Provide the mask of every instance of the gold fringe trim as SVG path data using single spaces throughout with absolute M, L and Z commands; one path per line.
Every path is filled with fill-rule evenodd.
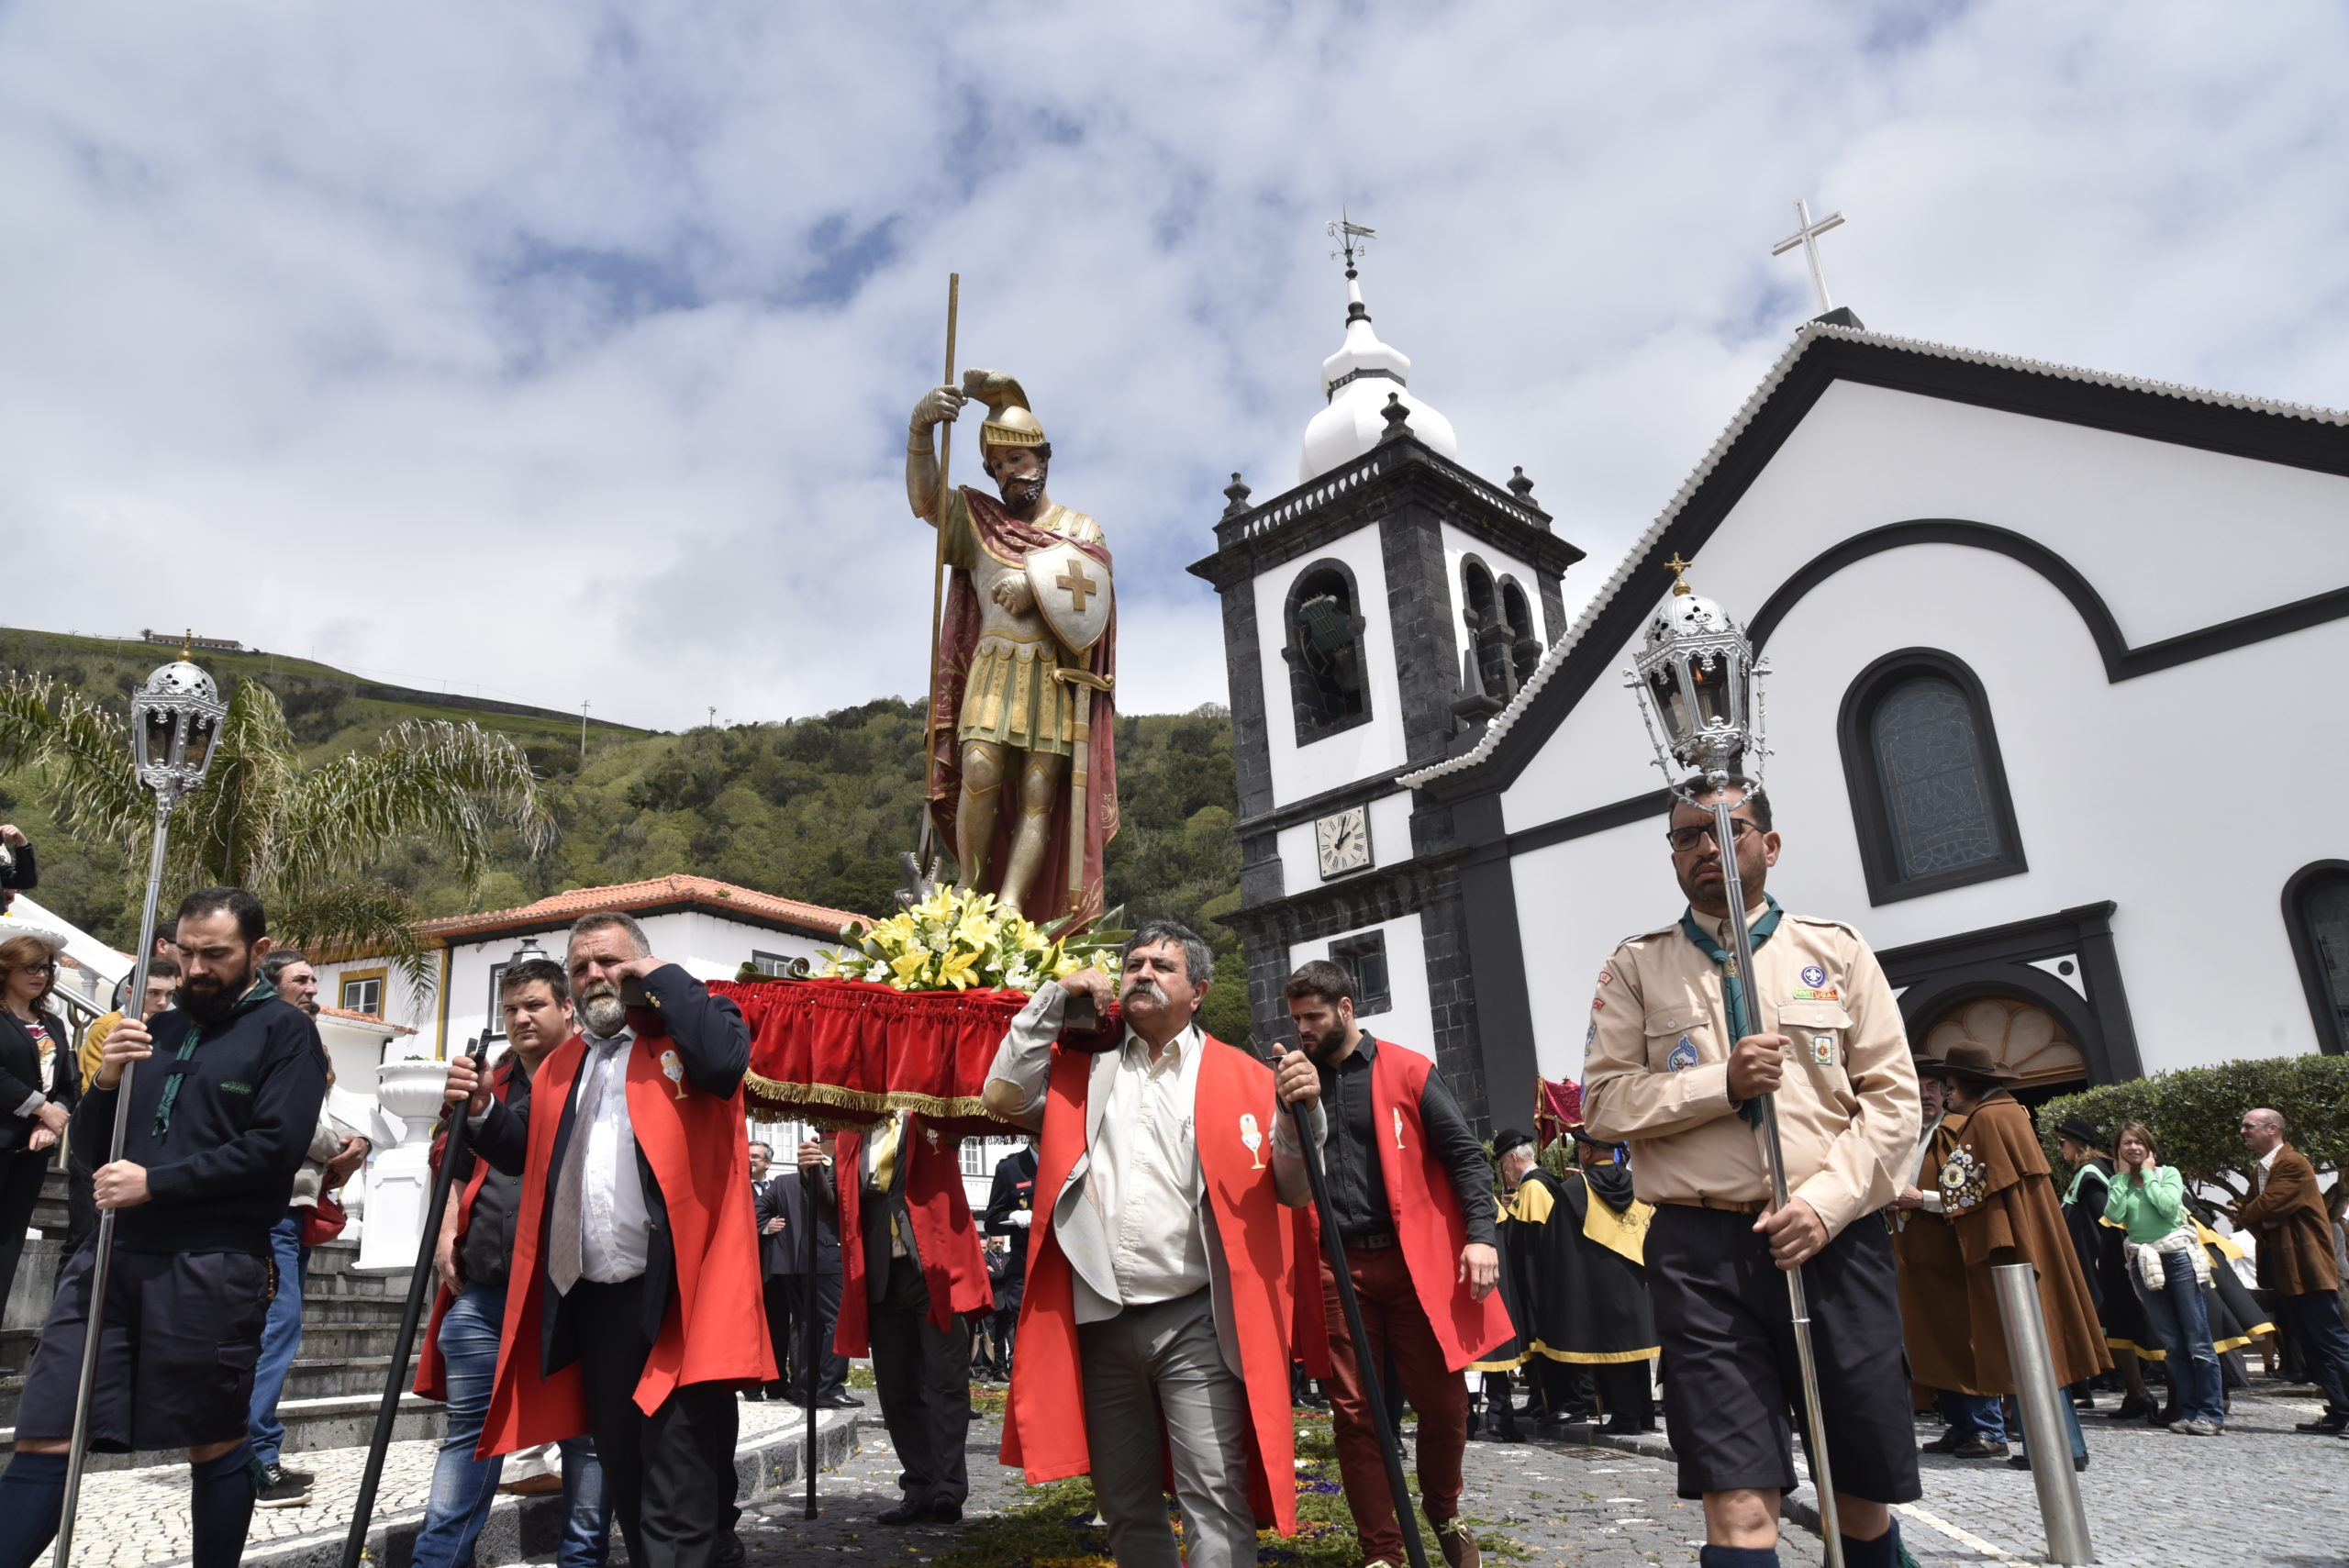
M 1511 1373 L 1523 1366 L 1530 1358 L 1529 1354 L 1522 1354 L 1512 1360 L 1501 1360 L 1473 1362 L 1464 1370 L 1484 1373 Z
M 834 1130 L 867 1127 L 897 1110 L 910 1110 L 934 1119 L 984 1118 L 1019 1134 L 1026 1131 L 986 1112 L 982 1098 L 974 1096 L 944 1097 L 903 1091 L 871 1092 L 852 1090 L 837 1085 L 789 1084 L 746 1073 L 744 1082 L 746 1095 L 773 1103 L 749 1107 L 753 1119 L 774 1121 L 795 1118 L 789 1106 L 824 1106 L 860 1115 L 836 1121 L 817 1120 L 817 1125 Z
M 1553 1350 L 1536 1339 L 1531 1351 L 1552 1360 L 1575 1364 L 1587 1365 L 1601 1364 L 1621 1364 L 1654 1359 L 1660 1355 L 1660 1347 L 1620 1352 L 1570 1352 Z

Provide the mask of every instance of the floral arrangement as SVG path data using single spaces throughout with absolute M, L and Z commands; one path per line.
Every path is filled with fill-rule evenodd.
M 824 975 L 883 983 L 901 991 L 961 990 L 976 987 L 1034 991 L 1046 981 L 1065 977 L 1113 952 L 1118 932 L 1067 933 L 1064 922 L 1043 928 L 998 906 L 995 895 L 946 884 L 915 906 L 876 923 L 858 922 L 842 929 L 850 946 L 820 953 Z

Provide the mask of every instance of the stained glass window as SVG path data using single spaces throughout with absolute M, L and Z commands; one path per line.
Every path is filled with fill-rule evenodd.
M 2322 970 L 2330 1006 L 2343 1038 L 2349 1038 L 2349 873 L 2332 872 L 2311 876 L 2301 887 L 2298 902 L 2304 934 Z
M 1967 695 L 1954 681 L 1937 674 L 1918 674 L 1901 682 L 1878 699 L 1872 719 L 1870 737 L 1899 878 L 1910 881 L 1998 861 L 2004 853 L 1998 817 L 1993 814 L 1976 717 Z

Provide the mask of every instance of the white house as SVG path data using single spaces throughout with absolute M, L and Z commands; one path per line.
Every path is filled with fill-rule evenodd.
M 1622 673 L 1681 556 L 1694 586 L 1743 622 L 1767 659 L 1768 792 L 1787 849 L 1770 884 L 1790 908 L 1850 920 L 1879 951 L 1916 1042 L 1981 1039 L 2043 1089 L 2244 1056 L 2343 1051 L 2349 1034 L 2349 829 L 2293 799 L 2345 759 L 2326 677 L 2349 658 L 2349 416 L 1869 333 L 1845 310 L 1804 326 L 1747 403 L 1563 637 L 1551 571 L 1575 560 L 1538 513 L 1513 529 L 1498 492 L 1417 439 L 1408 421 L 1258 506 L 1236 483 L 1213 555 L 1192 568 L 1222 590 L 1241 797 L 1244 932 L 1259 1025 L 1276 1019 L 1278 976 L 1318 953 L 1369 958 L 1381 1004 L 1366 1027 L 1432 1047 L 1474 1114 L 1524 1124 L 1536 1075 L 1578 1078 L 1592 979 L 1615 944 L 1679 914 L 1663 841 L 1664 783 Z M 1319 573 L 1356 606 L 1320 645 L 1297 585 Z M 1532 657 L 1486 584 L 1508 573 L 1523 584 Z M 1456 662 L 1462 636 L 1505 657 Z

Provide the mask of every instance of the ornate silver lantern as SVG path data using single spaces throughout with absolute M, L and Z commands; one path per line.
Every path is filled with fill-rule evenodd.
M 139 943 L 128 995 L 133 1007 L 144 995 L 153 950 L 171 816 L 175 806 L 201 786 L 211 764 L 226 708 L 211 676 L 190 661 L 191 647 L 184 644 L 181 658 L 152 672 L 130 702 L 130 737 L 136 779 L 155 795 L 156 813 Z M 72 1432 L 65 1493 L 53 1557 L 54 1568 L 69 1568 L 88 1434 L 88 1421 L 101 1335 L 84 1337 Z M 106 1298 L 117 1209 L 100 1210 L 89 1299 L 102 1305 Z M 121 1161 L 130 1116 L 126 1109 L 114 1116 L 107 1163 Z M 118 1106 L 128 1106 L 136 1063 L 124 1063 L 117 1091 Z
M 1676 574 L 1672 593 L 1650 620 L 1627 683 L 1640 693 L 1652 743 L 1676 795 L 1685 776 L 1700 773 L 1716 785 L 1731 774 L 1752 776 L 1758 794 L 1760 763 L 1766 751 L 1762 740 L 1759 682 L 1767 665 L 1758 665 L 1743 631 L 1717 604 L 1694 593 L 1684 576 L 1689 564 L 1675 555 L 1667 564 Z
M 184 648 L 182 659 L 155 669 L 130 700 L 131 740 L 139 783 L 155 793 L 162 815 L 200 786 L 207 771 L 226 707 L 210 675 L 189 661 Z

